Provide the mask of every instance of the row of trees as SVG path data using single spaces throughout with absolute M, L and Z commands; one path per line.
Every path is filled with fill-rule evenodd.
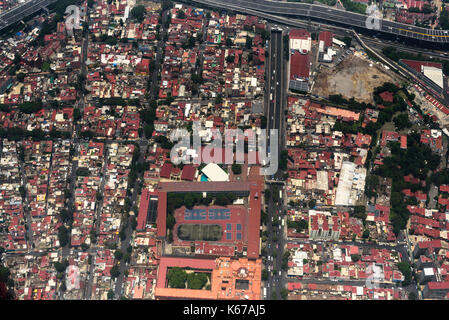
M 349 11 L 358 13 L 363 14 L 365 14 L 367 6 L 363 4 L 355 2 L 353 2 L 350 0 L 342 0 L 341 2 L 346 10 Z
M 2 292 L 0 292 L 0 300 L 4 299 L 5 300 L 10 300 L 14 299 L 15 296 L 14 291 L 14 281 L 10 276 L 10 271 L 8 267 L 3 266 L 1 262 L 2 254 L 4 253 L 5 249 L 2 247 L 0 247 L 0 283 L 2 283 L 10 289 L 6 292 L 5 296 L 1 296 Z
M 425 3 L 421 9 L 417 7 L 412 7 L 408 9 L 409 12 L 420 13 L 429 14 L 434 12 L 435 10 L 436 9 L 432 8 L 430 4 L 426 3 Z
M 198 205 L 209 205 L 213 200 L 215 205 L 224 206 L 228 205 L 233 203 L 237 198 L 235 194 L 231 192 L 225 193 L 209 194 L 205 197 L 202 196 L 202 193 L 188 192 L 186 193 L 169 193 L 167 203 L 167 210 L 169 213 L 173 213 L 175 209 L 182 207 L 183 205 L 189 208 Z
M 70 138 L 70 132 L 53 130 L 47 133 L 40 129 L 34 129 L 31 131 L 25 130 L 21 128 L 17 127 L 10 128 L 0 128 L 0 138 L 16 141 L 25 139 L 30 138 L 35 141 L 40 141 L 46 139 L 55 139 L 62 138 L 66 139 Z
M 144 123 L 144 129 L 143 127 L 145 138 L 150 138 L 151 137 L 154 130 L 154 121 L 156 118 L 156 114 L 157 102 L 154 100 L 150 102 L 150 104 L 149 108 L 146 108 L 140 111 L 140 116 Z

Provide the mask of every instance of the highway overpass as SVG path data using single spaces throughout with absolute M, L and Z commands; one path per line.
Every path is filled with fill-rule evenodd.
M 25 3 L 19 5 L 15 7 L 0 14 L 0 31 L 10 26 L 35 13 L 45 7 L 57 1 L 58 0 L 32 0 Z
M 203 4 L 213 7 L 231 9 L 237 11 L 248 13 L 255 11 L 275 15 L 279 15 L 289 17 L 304 17 L 316 20 L 339 24 L 354 28 L 361 29 L 373 32 L 378 32 L 407 39 L 413 39 L 424 43 L 441 44 L 449 44 L 449 30 L 433 30 L 385 20 L 380 20 L 380 29 L 376 29 L 368 28 L 366 23 L 367 15 L 350 12 L 322 5 L 316 4 L 289 2 L 284 2 L 268 0 L 191 0 L 187 2 Z

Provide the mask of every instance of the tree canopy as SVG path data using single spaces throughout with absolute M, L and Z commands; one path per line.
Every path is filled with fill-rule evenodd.
M 138 5 L 133 8 L 130 13 L 131 17 L 132 17 L 138 21 L 141 22 L 143 21 L 145 15 L 145 11 L 146 11 L 144 6 L 142 5 Z
M 175 288 L 185 288 L 187 279 L 187 275 L 186 271 L 178 267 L 174 267 L 169 270 L 167 274 L 168 283 L 170 287 Z

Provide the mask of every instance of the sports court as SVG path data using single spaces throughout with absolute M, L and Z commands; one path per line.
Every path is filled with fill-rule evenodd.
M 247 223 L 247 209 L 241 205 L 231 205 L 226 207 L 216 206 L 207 207 L 200 206 L 189 209 L 182 207 L 177 209 L 174 214 L 176 221 L 174 228 L 174 241 L 179 242 L 206 241 L 222 242 L 227 243 L 242 242 L 246 241 L 246 232 L 245 227 Z

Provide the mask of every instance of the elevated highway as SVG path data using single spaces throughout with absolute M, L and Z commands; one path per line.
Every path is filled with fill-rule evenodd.
M 434 30 L 381 19 L 379 21 L 380 29 L 369 28 L 366 23 L 368 16 L 318 4 L 284 2 L 268 0 L 190 0 L 189 3 L 197 3 L 219 8 L 225 8 L 250 14 L 257 14 L 257 12 L 273 15 L 288 17 L 304 17 L 316 20 L 334 23 L 347 26 L 351 28 L 364 29 L 368 31 L 378 32 L 407 39 L 412 39 L 427 43 L 442 44 L 449 44 L 449 30 Z
M 32 0 L 25 3 L 19 5 L 15 7 L 0 14 L 0 31 L 14 24 L 44 8 L 58 0 Z

